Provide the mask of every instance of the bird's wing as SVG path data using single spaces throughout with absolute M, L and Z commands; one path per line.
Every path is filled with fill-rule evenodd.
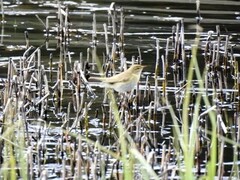
M 119 82 L 123 82 L 123 83 L 129 80 L 131 77 L 129 77 L 128 73 L 124 72 L 121 73 L 116 75 L 115 75 L 111 77 L 92 77 L 89 79 L 93 79 L 98 80 L 103 82 L 112 84 L 113 83 Z
M 124 82 L 128 81 L 130 77 L 122 76 L 121 74 L 121 77 L 119 73 L 118 75 L 116 75 L 112 77 L 110 77 L 105 79 L 104 82 L 111 83 L 109 84 L 119 82 Z

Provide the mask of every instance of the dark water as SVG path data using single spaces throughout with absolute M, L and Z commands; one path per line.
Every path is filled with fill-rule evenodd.
M 211 1 L 201 1 L 199 13 L 196 10 L 196 1 L 186 0 L 170 1 L 172 0 L 138 1 L 115 1 L 116 8 L 118 9 L 117 17 L 118 34 L 120 22 L 120 8 L 123 8 L 125 21 L 124 32 L 124 49 L 125 57 L 130 61 L 139 57 L 139 49 L 141 52 L 142 64 L 147 65 L 145 69 L 140 83 L 142 88 L 148 75 L 150 86 L 154 87 L 154 78 L 156 58 L 156 39 L 159 38 L 160 56 L 165 54 L 165 50 L 167 39 L 173 35 L 173 25 L 175 28 L 180 19 L 184 19 L 185 45 L 186 61 L 189 65 L 191 54 L 191 47 L 194 42 L 196 34 L 196 23 L 198 22 L 201 27 L 198 60 L 199 66 L 203 69 L 205 65 L 204 54 L 204 50 L 209 32 L 212 31 L 213 37 L 213 41 L 217 41 L 217 33 L 216 26 L 219 26 L 221 36 L 220 49 L 221 58 L 223 58 L 225 38 L 228 34 L 229 38 L 228 48 L 232 47 L 232 52 L 237 62 L 239 59 L 239 37 L 240 39 L 239 29 L 240 13 L 239 8 L 240 2 L 219 0 Z M 29 45 L 33 46 L 32 53 L 37 47 L 41 47 L 41 62 L 47 70 L 49 68 L 50 54 L 53 56 L 53 69 L 56 70 L 60 52 L 58 42 L 58 23 L 57 14 L 58 6 L 56 1 L 4 1 L 1 16 L 2 20 L 1 24 L 0 61 L 0 76 L 3 80 L 1 84 L 3 89 L 4 81 L 7 76 L 7 65 L 9 58 L 19 61 L 26 49 L 26 36 L 29 36 Z M 97 25 L 96 29 L 97 51 L 100 61 L 105 51 L 103 22 L 111 26 L 108 14 L 111 1 L 103 0 L 101 2 L 97 1 L 61 1 L 63 8 L 68 7 L 69 11 L 69 38 L 67 42 L 67 50 L 71 55 L 72 62 L 79 61 L 81 52 L 84 62 L 87 58 L 87 49 L 92 47 L 92 27 L 93 15 L 95 12 Z M 56 151 L 62 140 L 62 126 L 64 121 L 63 114 L 67 113 L 68 103 L 72 101 L 72 92 L 66 84 L 61 112 L 56 110 L 57 108 L 53 104 L 49 103 L 46 113 L 47 118 L 40 123 L 37 120 L 38 112 L 32 112 L 30 123 L 30 131 L 35 137 L 34 132 L 38 131 L 46 136 L 45 140 L 47 148 L 46 150 L 47 154 L 46 163 L 41 163 L 42 169 L 48 169 L 49 177 L 58 178 L 62 167 L 61 156 Z M 109 141 L 103 141 L 106 137 L 103 128 L 102 115 L 103 99 L 104 91 L 96 83 L 92 83 L 97 99 L 92 99 L 87 92 L 84 96 L 86 103 L 93 101 L 93 104 L 89 107 L 88 118 L 90 126 L 89 131 L 89 135 L 93 141 L 97 139 L 108 145 L 114 138 Z M 151 123 L 151 129 L 150 133 L 153 132 L 155 144 L 149 147 L 156 150 L 157 158 L 160 159 L 160 153 L 163 144 L 171 144 L 170 137 L 172 130 L 172 121 L 169 113 L 166 117 L 166 125 L 164 129 L 164 134 L 160 133 L 163 115 L 160 109 L 155 118 L 157 124 Z M 174 84 L 173 75 L 173 71 L 170 67 L 174 64 L 173 57 L 173 50 L 174 41 L 170 40 L 168 80 L 170 102 L 175 105 L 174 90 L 178 89 L 181 85 L 181 77 L 178 85 Z M 225 166 L 225 175 L 229 175 L 231 169 L 232 155 L 231 157 L 232 148 L 226 148 L 224 156 Z M 231 94 L 234 88 L 234 79 L 229 74 L 228 81 L 228 89 Z M 53 16 L 49 21 L 49 36 L 47 41 L 46 39 L 46 17 Z M 72 124 L 76 116 L 71 104 L 70 106 L 70 118 L 69 123 Z M 227 110 L 228 118 L 233 121 L 236 108 Z M 56 81 L 56 73 L 54 73 L 52 82 L 51 79 L 49 83 L 52 87 Z M 34 166 L 35 177 L 38 176 L 38 167 L 36 162 Z M 159 69 L 159 77 L 162 77 L 162 67 L 160 62 Z M 139 112 L 133 110 L 134 119 L 139 116 Z M 90 74 L 96 75 L 99 71 L 95 70 L 90 70 Z M 142 103 L 149 106 L 150 99 Z M 109 43 L 112 43 L 113 37 L 109 35 Z M 67 81 L 71 80 L 71 73 L 68 74 Z M 44 126 L 45 121 L 48 127 L 47 132 Z M 197 93 L 197 81 L 192 81 L 196 86 Z M 150 97 L 154 100 L 153 91 Z M 234 99 L 231 104 L 237 103 Z M 32 148 L 37 144 L 33 142 Z M 54 95 L 48 99 L 54 99 Z M 130 135 L 134 136 L 137 134 L 133 133 Z M 46 41 L 49 42 L 47 48 Z M 113 163 L 109 163 L 110 168 Z M 230 162 L 230 166 L 226 163 Z

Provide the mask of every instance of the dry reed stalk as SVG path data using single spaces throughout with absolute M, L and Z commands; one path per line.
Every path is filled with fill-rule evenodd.
M 127 61 L 126 63 L 127 60 L 123 51 L 122 53 L 121 51 L 120 56 L 120 71 L 123 71 L 127 70 Z
M 167 100 L 166 95 L 167 94 L 166 89 L 168 82 L 167 77 L 168 67 L 168 63 L 169 47 L 169 38 L 167 38 L 165 52 L 164 67 L 163 80 L 162 84 L 163 88 L 163 95 L 165 98 L 167 104 Z
M 124 13 L 124 9 L 122 8 L 120 8 L 120 32 L 119 39 L 120 47 L 119 45 L 120 50 L 120 54 L 123 53 L 124 53 L 124 28 L 125 22 Z
M 166 94 L 166 64 L 164 56 L 163 55 L 161 56 L 162 62 L 162 68 L 163 72 L 162 75 L 163 73 L 162 77 L 163 75 L 162 80 L 162 90 L 163 94 L 162 101 L 163 99 L 163 103 L 165 106 L 167 101 Z
M 27 50 L 29 47 L 29 36 L 28 31 L 25 31 L 24 34 L 25 34 L 26 48 Z
M 212 59 L 211 66 L 213 70 L 216 65 L 216 49 L 217 45 L 214 43 L 212 46 Z
M 100 166 L 101 170 L 100 175 L 101 179 L 106 179 L 106 172 L 108 171 L 107 168 L 108 163 L 109 165 L 108 155 L 102 154 L 102 158 L 100 153 L 100 159 L 101 157 L 100 162 Z
M 67 175 L 66 164 L 66 160 L 64 157 L 62 160 L 62 168 L 61 177 L 62 179 L 66 179 Z
M 53 55 L 54 54 L 50 53 L 49 58 L 49 64 L 50 76 L 50 80 L 52 83 L 53 79 L 53 71 L 52 73 L 53 69 Z
M 4 39 L 5 27 L 4 29 L 5 26 L 4 25 L 5 21 L 2 21 L 1 29 L 1 33 L 0 37 L 1 35 L 0 40 L 0 44 L 3 44 Z
M 93 179 L 93 180 L 97 180 L 97 163 L 98 159 L 96 155 L 93 157 L 93 162 L 91 162 L 91 175 Z
M 139 88 L 139 83 L 138 81 L 135 92 L 136 105 L 135 103 L 136 110 L 136 114 L 139 114 L 139 108 L 141 100 L 141 90 Z
M 116 9 L 114 1 L 113 4 L 112 2 L 109 9 L 109 13 L 111 16 L 112 29 L 113 39 L 112 47 L 111 58 L 109 58 L 113 61 L 117 60 L 116 59 L 117 42 L 117 23 L 116 25 L 117 21 L 117 14 Z
M 32 180 L 34 176 L 33 169 L 34 166 L 33 165 L 34 161 L 33 163 L 33 150 L 31 146 L 29 146 L 28 149 L 27 153 L 28 167 L 28 179 L 31 180 Z
M 175 32 L 175 36 L 173 37 L 174 39 L 174 54 L 173 60 L 174 62 L 173 67 L 174 79 L 174 83 L 176 87 L 179 81 L 178 65 L 179 61 L 178 63 L 179 58 L 178 60 L 179 52 L 179 30 L 180 26 L 179 28 L 179 23 L 177 23 Z
M 239 109 L 236 114 L 237 118 L 236 116 L 237 120 L 236 124 L 238 128 L 237 129 L 237 135 L 236 142 L 239 143 L 240 141 L 240 118 Z M 239 159 L 239 148 L 240 150 L 239 146 L 238 149 L 236 145 L 235 147 L 237 148 L 236 152 L 237 150 L 237 159 Z M 237 173 L 238 175 L 239 177 L 239 173 Z M 237 167 L 239 167 L 238 165 Z M 237 172 L 239 172 L 238 170 Z M 239 104 L 238 105 L 239 107 Z
M 226 34 L 225 39 L 224 52 L 223 63 L 224 77 L 226 77 L 227 73 L 228 58 L 228 54 L 229 40 L 229 36 L 227 35 Z M 226 82 L 225 87 L 227 90 L 227 84 Z
M 185 83 L 186 79 L 186 72 L 187 74 L 186 69 L 187 71 L 186 67 L 185 52 L 185 39 L 184 32 L 185 34 L 184 29 L 184 20 L 185 19 L 181 18 L 181 27 L 180 31 L 181 45 L 181 52 L 182 68 L 182 81 L 184 81 Z
M 11 74 L 11 62 L 9 58 L 8 65 L 8 69 L 7 80 L 5 84 L 5 88 L 3 89 L 5 89 L 4 94 L 3 106 L 5 109 L 8 102 L 10 96 L 9 95 L 10 86 Z
M 156 156 L 154 151 L 152 150 L 147 156 L 147 163 L 151 165 L 152 169 L 154 167 L 155 159 L 156 159 L 155 156 Z
M 218 25 L 216 26 L 217 40 L 217 45 L 216 60 L 216 66 L 217 68 L 220 64 L 219 60 L 220 58 L 220 47 L 221 39 L 220 30 L 220 26 Z
M 82 158 L 82 153 L 81 155 L 82 149 L 82 140 L 80 134 L 78 136 L 78 141 L 77 156 L 77 160 L 76 167 L 77 171 L 75 179 L 77 179 L 81 180 L 82 178 L 82 163 L 83 165 Z
M 70 119 L 71 107 L 72 103 L 70 102 L 69 101 L 68 105 L 66 117 L 67 122 L 67 126 L 66 129 L 68 133 L 70 131 L 69 127 Z
M 210 60 L 210 58 L 212 54 L 211 47 L 210 48 L 211 44 L 211 40 L 210 42 L 212 34 L 211 32 L 208 32 L 208 35 L 204 50 L 204 54 L 205 66 L 206 64 L 205 69 L 206 67 L 205 74 L 205 83 L 204 83 L 206 91 L 206 95 L 208 95 L 208 82 L 209 78 L 207 77 L 210 75 L 210 71 L 209 73 L 211 67 Z
M 108 32 L 106 23 L 103 24 L 104 29 L 105 41 L 105 45 L 106 53 L 105 51 L 106 55 L 107 58 L 105 59 L 108 59 L 110 58 L 109 55 L 110 50 L 109 52 L 108 38 Z
M 94 72 L 95 68 L 96 61 L 97 55 L 97 32 L 96 25 L 97 27 L 96 22 L 96 15 L 97 14 L 93 13 L 93 17 L 92 28 L 93 33 L 92 34 L 92 69 Z
M 149 76 L 146 76 L 145 85 L 143 94 L 143 98 L 142 105 L 145 110 L 145 107 L 144 102 L 148 102 L 149 104 L 149 99 L 148 98 L 150 97 L 147 96 L 147 92 L 149 81 Z
M 230 75 L 233 77 L 236 77 L 234 73 L 236 72 L 234 72 L 235 68 L 235 64 L 236 60 L 235 62 L 236 58 L 235 60 L 236 56 L 234 54 L 233 49 L 233 45 L 231 45 L 230 48 L 230 61 L 229 59 L 230 67 Z M 234 79 L 235 82 L 235 78 Z
M 84 109 L 84 119 L 85 129 L 86 133 L 85 131 L 86 137 L 88 137 L 89 124 L 88 121 L 89 123 L 88 114 L 88 109 L 87 102 L 85 102 Z
M 84 99 L 85 93 L 82 93 L 81 96 L 81 100 L 79 105 L 79 109 L 76 111 L 76 116 L 74 121 L 69 131 L 70 131 L 78 126 L 80 126 L 81 131 L 82 131 L 82 127 L 83 128 L 81 120 L 84 118 L 86 111 L 84 111 L 83 107 L 84 103 Z
M 5 16 L 4 9 L 3 0 L 0 1 L 1 7 L 1 12 L 2 20 L 0 21 L 5 22 Z
M 220 145 L 219 143 L 219 149 L 218 147 L 219 152 L 217 153 L 219 153 L 218 160 L 218 171 L 217 175 L 218 173 L 217 177 L 220 179 L 223 179 L 224 169 L 223 159 L 224 153 L 224 149 L 225 143 L 223 139 L 222 138 L 218 138 L 220 139 L 219 141 Z
M 77 83 L 75 87 L 76 102 L 77 112 L 79 112 L 81 108 L 80 107 L 80 103 L 79 105 L 81 98 L 80 94 L 81 92 L 81 87 L 80 72 L 80 65 L 81 67 L 80 63 L 77 63 L 75 67 L 76 67 L 76 70 L 75 70 L 77 77 Z
M 69 18 L 70 20 L 69 15 L 69 9 L 67 5 L 65 8 L 64 18 L 65 16 L 64 23 L 64 40 L 66 45 L 67 45 L 70 43 L 69 34 L 70 36 L 69 29 L 70 27 Z
M 163 132 L 165 127 L 166 118 L 166 114 L 167 114 L 165 110 L 163 110 L 162 113 L 162 121 L 160 134 L 163 136 Z
M 155 74 L 154 81 L 155 79 L 154 83 L 155 81 L 154 96 L 154 115 L 156 115 L 157 111 L 157 109 L 159 104 L 158 100 L 159 101 L 158 85 L 158 81 L 159 67 L 160 56 L 159 51 L 160 47 L 159 46 L 159 39 L 156 39 L 156 57 L 155 70 Z
M 163 172 L 165 171 L 166 157 L 166 146 L 165 143 L 162 147 L 162 154 L 160 167 L 160 171 Z
M 103 129 L 105 132 L 106 128 L 105 130 L 106 126 L 107 114 L 106 116 L 107 113 L 104 105 L 101 105 L 102 113 L 102 119 Z
M 239 179 L 240 177 L 239 172 L 238 174 L 239 170 L 239 167 L 237 163 L 237 162 L 239 158 L 238 155 L 239 157 L 238 153 L 239 155 L 238 151 L 238 147 L 236 146 L 234 146 L 233 155 L 233 164 L 231 172 L 230 178 L 234 178 L 232 177 Z

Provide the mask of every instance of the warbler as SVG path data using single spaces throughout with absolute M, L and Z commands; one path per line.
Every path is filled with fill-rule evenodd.
M 122 93 L 132 91 L 130 90 L 134 89 L 138 82 L 139 82 L 142 71 L 145 66 L 143 65 L 135 64 L 130 67 L 130 68 L 123 72 L 119 74 L 115 75 L 111 77 L 92 77 L 89 79 L 93 79 L 98 80 L 102 82 L 104 87 L 109 88 L 111 88 L 118 92 Z

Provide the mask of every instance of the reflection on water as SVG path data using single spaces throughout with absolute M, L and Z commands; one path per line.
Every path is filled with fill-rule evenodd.
M 143 73 L 137 90 L 125 95 L 115 93 L 121 121 L 129 135 L 127 144 L 132 146 L 131 140 L 152 167 L 161 178 L 167 178 L 176 171 L 181 171 L 176 164 L 183 157 L 178 155 L 180 148 L 173 130 L 176 125 L 175 119 L 180 126 L 186 122 L 191 123 L 197 117 L 199 130 L 196 139 L 196 174 L 201 175 L 206 171 L 206 162 L 210 157 L 211 137 L 207 130 L 211 130 L 212 126 L 208 113 L 215 112 L 217 124 L 217 131 L 218 137 L 227 137 L 238 143 L 239 84 L 238 80 L 239 38 L 239 2 L 218 0 L 201 2 L 200 9 L 196 8 L 196 1 L 180 0 L 176 2 L 166 0 L 150 1 L 115 1 L 115 4 L 110 1 L 61 1 L 35 1 L 10 1 L 2 3 L 1 13 L 0 72 L 2 94 L 1 99 L 1 118 L 3 122 L 1 131 L 2 137 L 7 131 L 5 125 L 23 118 L 25 125 L 19 132 L 15 131 L 26 139 L 26 151 L 28 155 L 28 169 L 29 177 L 69 178 L 73 177 L 92 178 L 109 178 L 115 176 L 120 180 L 122 164 L 117 159 L 120 147 L 117 123 L 114 117 L 113 106 L 109 106 L 108 93 L 96 82 L 87 81 L 87 77 L 100 75 L 97 65 L 98 59 L 102 64 L 107 76 L 118 73 L 133 62 L 147 65 Z M 232 168 L 238 157 L 226 152 L 231 151 L 238 152 L 231 141 L 220 139 L 218 143 L 219 150 L 223 155 L 218 157 L 217 162 L 223 167 L 224 171 L 218 170 L 218 174 L 229 176 L 238 170 Z M 193 79 L 188 81 L 188 74 L 196 35 L 199 35 L 197 60 L 200 67 L 200 74 L 193 74 Z M 142 176 L 140 163 L 135 163 L 135 176 Z M 0 148 L 3 159 L 7 159 L 10 155 L 5 153 L 3 144 Z M 203 98 L 208 97 L 210 104 L 199 101 L 199 93 Z M 189 106 L 185 107 L 183 102 L 189 96 Z M 170 114 L 171 107 L 176 112 L 174 118 Z M 14 144 L 18 144 L 16 139 L 8 139 Z M 181 114 L 188 107 L 187 116 Z M 98 147 L 98 143 L 105 146 L 105 150 Z M 116 156 L 106 151 L 118 152 Z M 192 67 L 193 71 L 197 72 L 196 67 Z M 196 31 L 197 23 L 200 28 Z M 12 122 L 6 120 L 10 118 Z

